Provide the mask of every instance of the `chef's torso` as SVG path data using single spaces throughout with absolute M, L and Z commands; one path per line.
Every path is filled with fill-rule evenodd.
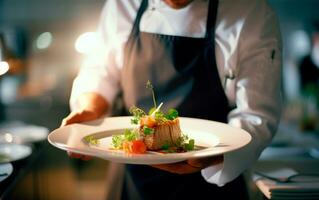
M 215 55 L 215 25 L 217 10 L 217 1 L 210 1 L 206 23 L 206 30 L 204 38 L 199 38 L 142 32 L 139 25 L 143 14 L 148 7 L 148 1 L 144 0 L 139 10 L 131 33 L 125 47 L 124 56 L 124 63 L 122 71 L 121 82 L 125 105 L 128 110 L 132 106 L 137 106 L 146 110 L 153 107 L 152 94 L 146 87 L 146 83 L 149 79 L 153 84 L 156 96 L 158 102 L 164 102 L 163 110 L 166 111 L 170 108 L 175 108 L 179 111 L 181 116 L 196 117 L 226 122 L 228 111 L 228 102 L 223 89 L 218 73 Z

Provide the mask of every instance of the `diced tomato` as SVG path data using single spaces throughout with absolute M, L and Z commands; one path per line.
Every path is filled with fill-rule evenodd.
M 141 140 L 133 140 L 135 141 L 124 142 L 123 145 L 123 150 L 128 153 L 142 154 L 146 152 L 147 149 L 145 143 Z
M 146 152 L 147 149 L 145 143 L 141 140 L 134 140 L 136 141 L 132 141 L 132 153 L 142 154 Z
M 140 125 L 142 126 L 146 125 L 147 127 L 152 128 L 156 126 L 156 122 L 155 118 L 148 116 L 146 117 L 144 117 L 140 119 Z
M 132 147 L 131 143 L 133 142 L 125 141 L 127 142 L 123 142 L 122 146 L 124 151 L 127 153 L 131 153 L 132 152 L 131 145 Z

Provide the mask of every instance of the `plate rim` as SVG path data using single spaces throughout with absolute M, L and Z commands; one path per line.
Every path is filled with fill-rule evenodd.
M 105 128 L 100 128 L 109 122 L 116 120 L 123 121 L 127 120 L 128 124 L 126 125 L 121 125 L 121 129 L 136 127 L 128 123 L 132 116 L 117 116 L 115 117 L 106 117 L 91 121 L 83 123 L 76 123 L 72 124 L 62 127 L 56 129 L 49 133 L 47 138 L 50 144 L 60 149 L 67 151 L 71 151 L 77 153 L 84 154 L 100 158 L 114 162 L 132 164 L 151 164 L 172 163 L 181 161 L 186 160 L 192 158 L 198 158 L 223 154 L 240 149 L 250 143 L 252 138 L 250 134 L 246 131 L 242 129 L 230 126 L 230 125 L 225 123 L 209 120 L 196 118 L 184 117 L 179 117 L 181 125 L 186 122 L 190 120 L 196 123 L 200 122 L 210 124 L 214 126 L 226 127 L 231 130 L 236 130 L 237 132 L 241 132 L 241 136 L 245 136 L 244 141 L 241 145 L 234 147 L 230 149 L 224 149 L 221 153 L 216 152 L 214 153 L 210 152 L 201 154 L 204 150 L 200 150 L 193 153 L 188 152 L 184 153 L 177 153 L 178 157 L 177 159 L 176 154 L 167 155 L 167 154 L 159 156 L 152 155 L 150 160 L 146 159 L 148 154 L 141 154 L 142 156 L 134 154 L 133 156 L 125 154 L 123 157 L 123 153 L 119 156 L 115 156 L 115 154 L 111 154 L 99 155 L 106 152 L 99 149 L 91 148 L 87 145 L 85 149 L 81 148 L 77 148 L 71 147 L 66 144 L 60 143 L 56 141 L 53 141 L 53 136 L 62 132 L 74 129 L 82 129 L 95 127 L 95 131 L 88 134 L 83 134 L 81 141 L 83 137 L 97 133 L 103 131 L 116 130 L 115 127 Z M 100 124 L 101 126 L 97 128 L 95 124 Z M 218 137 L 220 135 L 214 134 Z M 172 156 L 169 155 L 176 155 Z
M 0 166 L 5 167 L 9 170 L 7 171 L 3 172 L 8 174 L 9 175 L 5 176 L 0 177 L 0 182 L 4 181 L 4 180 L 10 176 L 13 172 L 13 167 L 12 163 L 8 162 L 10 163 L 0 163 Z

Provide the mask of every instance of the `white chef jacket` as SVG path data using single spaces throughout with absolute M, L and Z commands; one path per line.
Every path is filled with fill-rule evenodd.
M 230 104 L 236 107 L 228 114 L 228 123 L 233 126 L 245 129 L 251 134 L 252 140 L 248 145 L 239 150 L 225 154 L 223 163 L 205 168 L 201 172 L 206 181 L 221 186 L 233 180 L 257 160 L 261 152 L 270 142 L 276 130 L 280 116 L 281 106 L 281 71 L 282 47 L 279 28 L 275 14 L 265 0 L 219 0 L 218 10 L 215 31 L 215 42 L 216 60 L 220 78 Z M 71 109 L 77 109 L 77 97 L 86 92 L 96 92 L 103 96 L 111 104 L 120 89 L 120 76 L 123 65 L 123 49 L 132 28 L 137 12 L 142 0 L 107 0 L 102 12 L 100 25 L 98 31 L 103 38 L 105 50 L 88 57 L 81 68 L 74 82 L 70 100 Z M 205 37 L 208 8 L 208 0 L 195 0 L 184 8 L 178 10 L 171 8 L 162 0 L 149 0 L 149 6 L 142 16 L 140 24 L 140 30 L 146 32 L 200 38 Z

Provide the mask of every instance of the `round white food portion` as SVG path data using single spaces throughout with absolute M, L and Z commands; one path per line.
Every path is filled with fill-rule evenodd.
M 161 150 L 164 145 L 175 146 L 177 142 L 181 136 L 181 131 L 179 121 L 178 119 L 173 119 L 175 120 L 168 121 L 155 127 L 154 128 L 154 133 L 148 135 L 144 135 L 144 142 L 146 145 L 148 150 Z

